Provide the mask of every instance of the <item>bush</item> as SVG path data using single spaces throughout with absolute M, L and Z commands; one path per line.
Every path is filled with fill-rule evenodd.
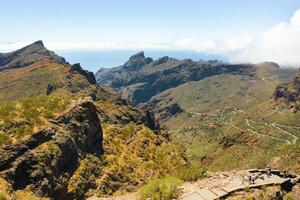
M 12 143 L 12 141 L 10 137 L 4 134 L 0 133 L 0 146 L 4 145 L 8 145 Z
M 181 184 L 182 182 L 180 179 L 172 177 L 167 177 L 165 178 L 152 180 L 138 190 L 138 195 L 139 199 L 143 200 L 149 198 L 149 197 L 153 200 L 164 200 L 177 199 L 179 196 L 179 192 L 177 188 L 177 186 Z
M 294 198 L 292 196 L 288 195 L 283 199 L 286 200 L 294 200 Z
M 94 188 L 96 185 L 96 178 L 99 174 L 100 172 L 101 162 L 98 157 L 92 155 L 88 155 L 85 159 L 80 161 L 80 163 L 79 168 L 78 168 L 70 179 L 68 185 L 68 192 L 72 197 L 72 199 L 82 199 L 84 198 L 84 194 L 89 190 L 87 189 Z
M 7 200 L 7 196 L 5 192 L 1 191 L 0 192 L 0 200 Z
M 0 105 L 0 125 L 2 129 L 4 129 L 5 134 L 0 133 L 0 146 L 12 143 L 12 138 L 13 138 L 18 140 L 27 135 L 32 133 L 34 129 L 38 127 L 43 126 L 48 119 L 60 113 L 65 110 L 70 102 L 69 98 L 65 98 L 54 96 L 33 96 L 20 99 L 15 101 L 2 103 Z
M 205 177 L 205 171 L 202 167 L 198 166 L 193 166 L 186 168 L 182 168 L 178 170 L 177 175 L 178 178 L 184 181 L 196 181 Z

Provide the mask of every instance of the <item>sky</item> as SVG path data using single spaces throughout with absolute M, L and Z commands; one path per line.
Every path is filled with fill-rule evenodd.
M 28 0 L 24 1 L 12 0 L 0 0 L 1 5 L 0 18 L 0 52 L 6 52 L 14 50 L 37 40 L 43 40 L 48 49 L 59 51 L 124 50 L 158 50 L 193 51 L 202 54 L 211 54 L 223 56 L 232 62 L 250 62 L 273 61 L 284 64 L 296 65 L 300 63 L 300 6 L 300 0 L 84 0 Z

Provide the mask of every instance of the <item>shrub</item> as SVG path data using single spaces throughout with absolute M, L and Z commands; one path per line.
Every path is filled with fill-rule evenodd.
M 4 128 L 5 135 L 0 133 L 0 146 L 10 144 L 12 137 L 17 140 L 33 132 L 34 128 L 44 125 L 46 120 L 60 113 L 65 110 L 70 102 L 69 98 L 65 98 L 56 96 L 33 96 L 20 99 L 15 101 L 9 102 L 5 102 L 0 104 L 0 125 L 3 130 Z
M 0 146 L 4 145 L 8 145 L 12 143 L 12 141 L 10 137 L 4 134 L 1 134 L 0 132 Z
M 177 177 L 182 180 L 185 181 L 196 181 L 205 177 L 205 170 L 200 166 L 193 166 L 186 168 L 186 167 L 179 169 L 177 173 Z
M 7 198 L 6 199 L 7 196 L 5 192 L 1 191 L 0 192 L 0 200 L 6 200 Z
M 180 179 L 172 177 L 167 177 L 165 178 L 152 180 L 138 190 L 138 195 L 139 199 L 143 200 L 150 197 L 153 200 L 164 200 L 177 199 L 179 196 L 179 191 L 176 187 L 182 183 Z
M 294 198 L 292 196 L 288 195 L 283 199 L 286 200 L 294 200 Z
M 75 172 L 71 178 L 68 184 L 68 192 L 72 197 L 72 199 L 83 199 L 84 197 L 85 191 L 86 193 L 89 188 L 91 188 L 95 187 L 96 183 L 96 176 L 98 176 L 100 172 L 101 162 L 98 157 L 92 155 L 88 155 L 85 159 L 80 161 L 80 163 L 79 167 Z

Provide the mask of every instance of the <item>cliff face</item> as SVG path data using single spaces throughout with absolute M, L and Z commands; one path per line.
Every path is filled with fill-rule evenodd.
M 297 111 L 298 110 L 300 110 L 300 72 L 298 72 L 298 73 L 292 82 L 278 85 L 274 93 L 274 99 L 277 100 L 284 100 L 286 104 L 290 105 L 293 108 Z
M 78 167 L 80 160 L 84 159 L 90 154 L 101 156 L 103 154 L 102 137 L 102 128 L 96 112 L 96 108 L 92 102 L 88 100 L 84 100 L 76 103 L 47 127 L 33 134 L 25 141 L 12 145 L 0 149 L 0 166 L 1 174 L 12 186 L 14 190 L 30 189 L 36 194 L 40 196 L 50 196 L 56 198 L 68 197 L 67 188 L 68 181 Z

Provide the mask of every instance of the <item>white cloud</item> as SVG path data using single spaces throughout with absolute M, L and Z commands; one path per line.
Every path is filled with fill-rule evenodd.
M 282 64 L 295 65 L 300 64 L 300 9 L 295 12 L 288 22 L 283 22 L 279 23 L 271 29 L 266 31 L 255 38 L 247 36 L 245 37 L 235 37 L 227 39 L 220 39 L 216 40 L 210 39 L 203 40 L 196 38 L 180 38 L 168 43 L 158 43 L 151 41 L 140 43 L 142 42 L 134 43 L 115 43 L 111 42 L 101 43 L 67 42 L 44 41 L 46 47 L 51 50 L 69 50 L 102 49 L 140 49 L 179 50 L 190 50 L 210 54 L 218 54 L 228 58 L 232 62 L 252 62 L 254 63 L 266 61 L 273 61 Z M 0 52 L 6 52 L 18 49 L 31 43 L 31 42 L 21 42 L 0 44 Z
M 250 37 L 247 37 L 243 38 L 231 38 L 223 41 L 221 40 L 201 40 L 193 38 L 184 38 L 176 40 L 173 43 L 173 47 L 176 49 L 180 49 L 196 51 L 198 52 L 212 54 L 228 54 L 228 53 L 240 50 L 244 48 L 250 43 L 251 39 Z
M 271 29 L 265 32 L 257 38 L 252 41 L 247 47 L 240 51 L 235 52 L 229 55 L 230 61 L 237 62 L 251 62 L 255 63 L 265 61 L 272 61 L 277 62 L 281 64 L 288 65 L 295 65 L 300 64 L 300 10 L 297 10 L 288 22 L 281 22 Z
M 172 45 L 177 49 L 181 49 L 192 50 L 203 53 L 216 54 L 220 54 L 226 56 L 232 62 L 249 62 L 256 63 L 266 61 L 273 61 L 283 65 L 288 65 L 295 66 L 300 64 L 300 8 L 293 15 L 288 22 L 283 22 L 279 23 L 271 29 L 264 32 L 255 38 L 248 37 L 240 38 L 233 38 L 222 40 L 201 40 L 194 38 L 185 38 L 176 40 Z

